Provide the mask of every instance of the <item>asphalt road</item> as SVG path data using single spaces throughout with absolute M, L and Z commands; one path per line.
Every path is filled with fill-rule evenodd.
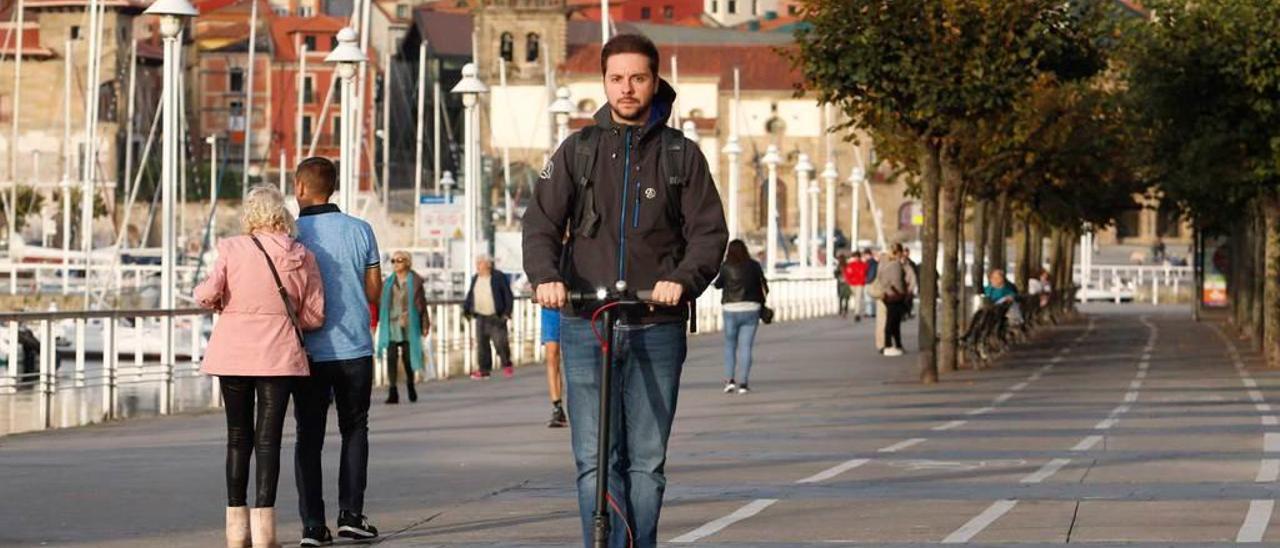
M 915 384 L 915 357 L 883 358 L 871 351 L 870 326 L 832 318 L 761 327 L 750 396 L 720 394 L 721 342 L 719 334 L 693 338 L 668 465 L 669 486 L 660 535 L 665 542 L 723 546 L 789 546 L 847 544 L 902 546 L 959 543 L 1041 546 L 1085 542 L 1093 545 L 1192 546 L 1280 540 L 1271 519 L 1280 471 L 1280 427 L 1270 402 L 1280 397 L 1280 373 L 1264 370 L 1246 343 L 1223 338 L 1212 324 L 1193 324 L 1182 308 L 1092 306 L 1083 321 L 1046 330 L 991 369 L 949 374 L 935 387 Z M 368 513 L 391 546 L 565 546 L 580 543 L 567 431 L 544 428 L 549 410 L 541 368 L 525 367 L 514 380 L 454 381 L 425 386 L 418 404 L 374 407 Z M 223 420 L 219 414 L 135 420 L 85 428 L 0 438 L 0 545 L 215 546 L 221 543 Z M 298 538 L 289 436 L 280 485 L 281 541 L 291 546 Z M 336 452 L 329 452 L 327 478 L 336 478 Z M 330 448 L 337 448 L 336 427 L 331 420 Z M 326 500 L 336 506 L 333 480 Z

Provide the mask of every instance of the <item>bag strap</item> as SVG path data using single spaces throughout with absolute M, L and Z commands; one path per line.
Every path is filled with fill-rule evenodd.
M 575 137 L 573 170 L 571 174 L 577 185 L 577 198 L 574 210 L 574 230 L 589 238 L 594 237 L 601 223 L 601 218 L 595 208 L 594 191 L 592 177 L 598 149 L 599 133 L 595 126 L 587 126 L 580 130 Z
M 266 261 L 275 282 L 277 291 L 280 296 L 288 317 L 293 327 L 299 343 L 305 349 L 303 332 L 300 326 L 300 322 L 289 300 L 287 292 L 284 288 L 280 277 L 272 259 L 256 236 L 250 235 L 251 239 L 257 247 L 262 253 Z
M 681 131 L 668 126 L 663 126 L 660 137 L 662 149 L 659 156 L 659 165 L 661 172 L 666 175 L 667 188 L 669 196 L 667 202 L 669 218 L 678 226 L 683 226 L 682 194 L 687 182 L 685 166 L 685 153 L 687 140 Z

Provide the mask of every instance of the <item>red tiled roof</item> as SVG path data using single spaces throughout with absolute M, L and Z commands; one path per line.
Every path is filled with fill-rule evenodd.
M 23 3 L 27 9 L 32 9 L 62 7 L 79 7 L 88 5 L 89 0 L 27 0 Z M 144 9 L 152 3 L 146 0 L 102 0 L 102 5 L 107 8 L 129 8 Z
M 270 32 L 273 43 L 273 50 L 275 54 L 275 61 L 294 62 L 298 61 L 298 52 L 295 46 L 295 35 L 303 32 L 327 36 L 334 35 L 347 24 L 347 20 L 343 18 L 330 16 L 314 16 L 310 17 L 294 16 L 275 17 L 271 23 Z M 324 42 L 327 50 L 327 40 L 317 40 L 318 44 Z M 370 46 L 370 57 L 376 58 L 373 54 L 373 47 Z
M 716 76 L 731 85 L 734 67 L 740 68 L 741 88 L 745 90 L 781 90 L 792 89 L 801 79 L 800 73 L 794 69 L 791 62 L 772 46 L 762 45 L 720 45 L 680 46 L 659 44 L 664 72 L 670 68 L 666 66 L 672 54 L 678 57 L 680 75 L 689 76 Z M 561 66 L 562 73 L 570 75 L 598 75 L 600 68 L 600 45 L 594 44 L 578 48 Z

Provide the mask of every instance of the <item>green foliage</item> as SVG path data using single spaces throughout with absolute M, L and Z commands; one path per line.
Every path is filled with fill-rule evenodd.
M 1131 23 L 1126 30 L 1126 46 L 1122 60 L 1128 72 L 1128 93 L 1136 127 L 1142 128 L 1145 176 L 1158 187 L 1164 199 L 1196 218 L 1202 227 L 1224 231 L 1261 190 L 1276 187 L 1280 170 L 1280 140 L 1274 137 L 1280 114 L 1280 35 L 1275 32 L 1275 22 L 1280 20 L 1280 4 L 1270 0 L 1204 0 L 1195 2 L 1152 0 L 1146 3 L 1159 17 Z

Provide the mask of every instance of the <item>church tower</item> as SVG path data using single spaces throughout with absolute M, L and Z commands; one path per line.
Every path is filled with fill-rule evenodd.
M 492 87 L 500 81 L 500 59 L 505 60 L 507 81 L 509 85 L 543 84 L 548 66 L 553 72 L 566 58 L 567 16 L 566 0 L 483 0 L 476 14 L 475 29 L 477 34 L 478 64 L 481 78 Z

